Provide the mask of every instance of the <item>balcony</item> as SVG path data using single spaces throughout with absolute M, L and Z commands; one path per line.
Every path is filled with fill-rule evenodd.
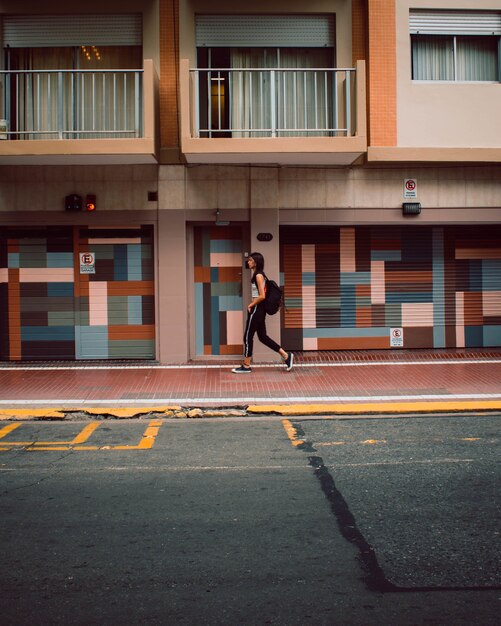
M 353 68 L 316 69 L 312 68 L 189 68 L 188 60 L 182 60 L 180 68 L 181 120 L 181 141 L 183 154 L 188 163 L 243 163 L 290 165 L 349 165 L 367 152 L 366 123 L 365 65 L 362 60 Z
M 151 60 L 145 60 L 142 70 L 64 70 L 0 71 L 0 164 L 19 164 L 148 163 L 156 163 L 155 126 L 155 110 L 158 99 L 158 80 Z

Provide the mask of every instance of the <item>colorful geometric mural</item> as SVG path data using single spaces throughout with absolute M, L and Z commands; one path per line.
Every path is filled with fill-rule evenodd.
M 74 270 L 71 228 L 46 227 L 33 229 L 0 228 L 0 320 L 0 358 L 14 360 L 47 358 L 48 352 L 56 359 L 75 359 L 74 308 L 73 292 Z
M 194 294 L 195 316 L 195 349 L 197 355 L 226 355 L 241 354 L 243 349 L 242 275 L 243 261 L 242 230 L 237 226 L 216 226 L 212 227 L 194 227 Z
M 154 358 L 155 352 L 153 250 L 153 231 L 151 227 L 144 226 L 140 228 L 80 229 L 78 249 L 80 253 L 93 253 L 95 260 L 94 273 L 78 273 L 76 282 L 77 304 L 76 347 L 77 358 L 107 359 L 130 358 L 144 359 Z
M 368 227 L 282 227 L 281 232 L 281 268 L 286 307 L 283 315 L 282 344 L 297 350 L 359 349 L 402 347 L 407 348 L 484 347 L 501 345 L 501 226 L 405 227 Z M 397 338 L 392 338 L 392 328 L 398 331 Z
M 119 358 L 154 358 L 154 295 L 152 241 L 151 227 L 93 230 L 80 227 L 61 227 L 50 226 L 33 228 L 0 228 L 0 359 L 21 360 L 94 358 L 98 359 Z M 81 273 L 80 252 L 92 252 L 95 259 L 89 269 L 94 273 Z

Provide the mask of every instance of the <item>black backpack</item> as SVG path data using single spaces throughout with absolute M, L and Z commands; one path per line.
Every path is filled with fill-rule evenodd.
M 281 307 L 283 295 L 281 287 L 274 281 L 266 278 L 266 292 L 264 304 L 265 310 L 268 315 L 273 315 L 277 313 Z

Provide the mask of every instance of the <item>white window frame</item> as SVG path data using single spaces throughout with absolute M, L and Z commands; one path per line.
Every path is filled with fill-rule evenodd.
M 453 53 L 453 57 L 452 61 L 453 65 L 453 77 L 450 79 L 439 79 L 429 78 L 423 79 L 414 77 L 414 43 L 421 34 L 411 34 L 411 73 L 412 81 L 420 83 L 426 82 L 461 83 L 501 83 L 501 37 L 494 35 L 489 35 L 489 37 L 497 38 L 497 79 L 493 80 L 477 80 L 473 79 L 465 80 L 458 77 L 458 54 L 457 50 L 458 46 L 458 39 L 463 37 L 466 35 L 457 35 L 447 34 L 439 35 L 437 36 L 450 38 L 452 39 Z M 426 34 L 425 37 L 432 37 L 438 35 L 430 35 Z M 488 36 L 481 36 L 484 38 Z
M 413 82 L 475 83 L 501 83 L 501 11 L 454 10 L 426 9 L 411 9 L 409 13 L 410 46 L 411 50 L 411 75 Z M 497 80 L 477 80 L 473 79 L 465 80 L 458 78 L 458 39 L 465 36 L 492 37 L 497 38 Z M 436 79 L 430 78 L 424 79 L 414 78 L 414 41 L 421 36 L 431 37 L 436 36 L 452 38 L 453 52 L 453 78 L 445 79 Z

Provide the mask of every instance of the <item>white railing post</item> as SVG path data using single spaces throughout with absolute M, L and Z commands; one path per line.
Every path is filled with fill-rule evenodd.
M 58 135 L 59 139 L 63 139 L 63 128 L 64 124 L 63 117 L 63 109 L 64 105 L 63 96 L 63 76 L 62 72 L 58 72 L 58 117 Z M 49 78 L 50 81 L 50 75 Z
M 199 85 L 200 76 L 198 70 L 195 70 L 194 75 L 194 83 L 193 87 L 195 112 L 194 121 L 195 126 L 194 131 L 194 135 L 196 138 L 200 138 L 200 99 L 199 92 L 200 94 Z
M 271 136 L 275 138 L 277 134 L 276 129 L 276 91 L 275 74 L 275 70 L 270 70 L 270 103 L 271 109 L 270 114 L 271 112 Z
M 345 76 L 345 105 L 346 113 L 345 111 L 346 121 L 346 135 L 347 137 L 351 136 L 351 71 L 346 69 Z

